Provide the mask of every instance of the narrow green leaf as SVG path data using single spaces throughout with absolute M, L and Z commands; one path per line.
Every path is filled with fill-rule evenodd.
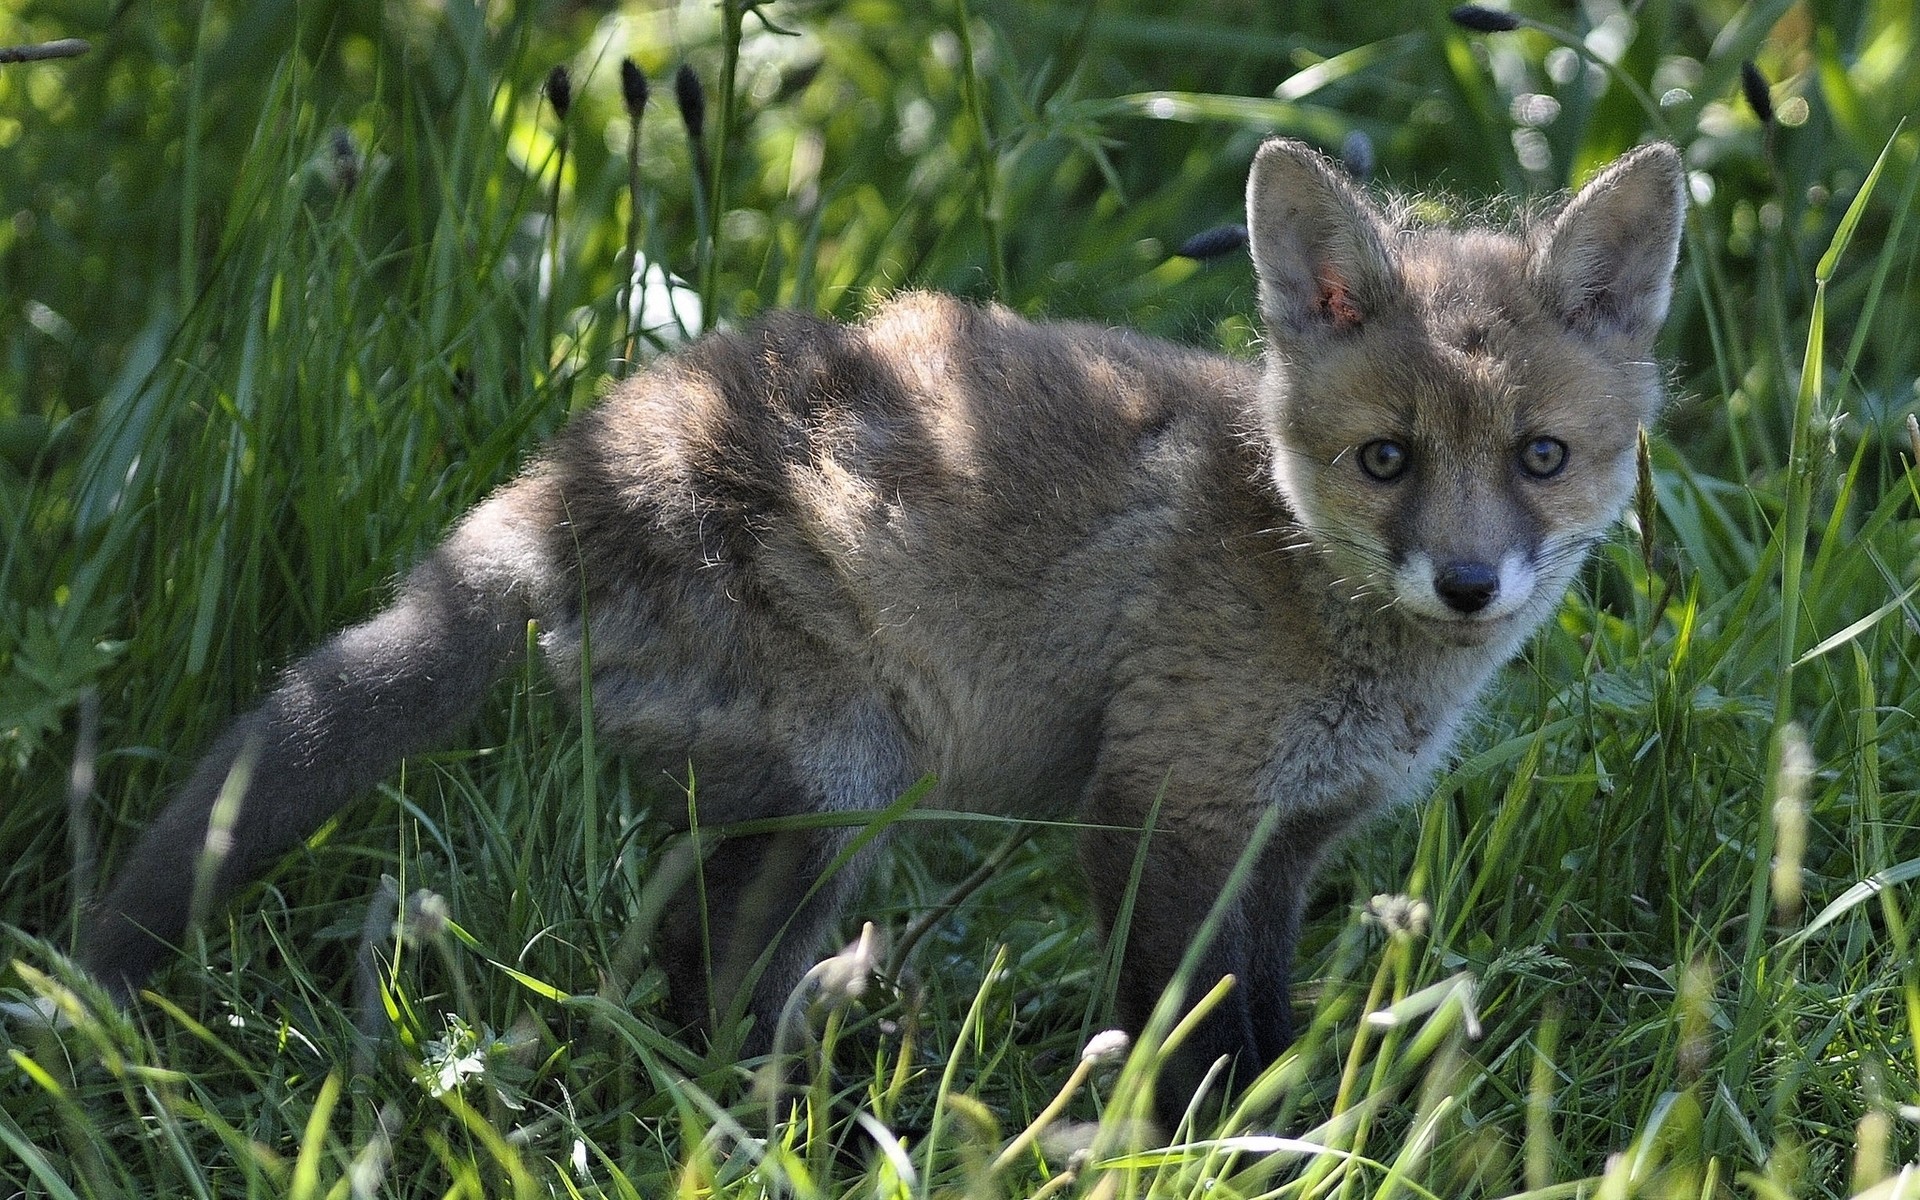
M 325 1147 L 331 1115 L 343 1086 L 338 1073 L 330 1073 L 325 1080 L 304 1128 L 299 1151 L 288 1194 L 290 1200 L 306 1200 L 319 1194 L 319 1162 Z
M 1811 648 L 1794 661 L 1793 666 L 1797 668 L 1826 653 L 1855 639 L 1882 620 L 1897 611 L 1920 591 L 1920 582 L 1916 582 L 1913 586 L 1871 613 L 1854 622 Z
M 1877 872 L 1856 883 L 1827 905 L 1804 927 L 1780 943 L 1781 950 L 1793 949 L 1865 901 L 1887 889 L 1920 878 L 1920 858 L 1915 858 Z
M 1852 239 L 1899 134 L 1905 123 L 1903 119 L 1895 132 L 1888 140 L 1843 217 L 1815 270 L 1816 281 L 1824 283 L 1831 279 L 1841 257 Z

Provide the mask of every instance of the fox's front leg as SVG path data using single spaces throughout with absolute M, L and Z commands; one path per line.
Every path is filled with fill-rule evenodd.
M 1339 834 L 1310 819 L 1281 823 L 1270 838 L 1240 901 L 1248 913 L 1254 942 L 1244 978 L 1260 1070 L 1277 1060 L 1293 1041 L 1296 1033 L 1291 985 L 1302 916 L 1319 860 Z M 1254 1075 L 1242 1073 L 1241 1083 L 1250 1082 Z
M 1214 935 L 1201 949 L 1184 1000 L 1190 1006 L 1228 974 L 1236 983 L 1178 1049 L 1159 1079 L 1156 1102 L 1163 1121 L 1176 1121 L 1215 1063 L 1226 1059 L 1222 1078 L 1242 1087 L 1279 1056 L 1293 1037 L 1288 977 L 1313 858 L 1284 825 L 1261 847 L 1249 847 L 1248 838 L 1259 821 L 1189 820 L 1180 810 L 1200 807 L 1169 794 L 1155 829 L 1091 829 L 1083 841 L 1083 854 L 1100 916 L 1107 934 L 1113 937 L 1144 837 L 1145 858 L 1125 931 L 1126 941 L 1116 1000 L 1121 1023 L 1137 1034 L 1143 1027 L 1218 903 L 1222 910 Z M 1242 854 L 1258 856 L 1237 895 L 1221 898 Z M 1104 807 L 1096 796 L 1093 811 L 1109 826 L 1130 822 L 1107 814 L 1128 809 L 1112 796 Z

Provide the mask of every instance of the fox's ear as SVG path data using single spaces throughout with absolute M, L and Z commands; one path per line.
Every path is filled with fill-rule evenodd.
M 1685 209 L 1684 175 L 1679 154 L 1672 146 L 1661 143 L 1643 146 L 1623 156 L 1589 182 L 1550 224 L 1534 252 L 1530 271 L 1553 309 L 1569 327 L 1593 337 L 1622 338 L 1642 346 L 1651 344 L 1668 310 Z
M 1358 327 L 1390 297 L 1394 281 L 1385 245 L 1385 218 L 1330 160 L 1302 142 L 1274 138 L 1261 146 L 1250 172 L 1247 196 L 1249 241 L 1259 283 L 1262 312 L 1271 335 L 1284 336 Z

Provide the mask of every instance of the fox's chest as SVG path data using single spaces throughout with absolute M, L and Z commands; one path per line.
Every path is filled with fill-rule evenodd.
M 1418 798 L 1448 757 L 1491 670 L 1491 664 L 1455 664 L 1442 659 L 1426 663 L 1403 663 L 1399 671 L 1348 675 L 1321 690 L 1296 697 L 1270 730 L 1270 753 L 1255 782 L 1259 800 L 1293 811 L 1336 811 L 1355 816 Z

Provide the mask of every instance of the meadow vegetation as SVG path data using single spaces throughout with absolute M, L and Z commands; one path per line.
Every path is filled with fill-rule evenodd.
M 1517 29 L 1470 30 L 1439 4 L 779 0 L 773 3 L 152 5 L 3 0 L 0 45 L 88 37 L 86 57 L 0 67 L 0 998 L 65 1014 L 59 1026 L 0 1019 L 0 1196 L 758 1196 L 1815 1197 L 1920 1195 L 1920 906 L 1920 531 L 1918 130 L 1920 28 L 1910 0 L 1516 0 Z M 1153 1140 L 1142 1127 L 1156 1046 L 1091 1055 L 1112 976 L 1073 878 L 1069 830 L 910 813 L 857 913 L 885 936 L 838 963 L 873 987 L 826 989 L 792 1054 L 770 1068 L 673 1037 L 646 954 L 650 868 L 675 847 L 648 809 L 687 800 L 605 757 L 530 669 L 455 749 L 415 760 L 207 926 L 138 1006 L 116 1013 L 64 961 L 80 902 L 217 731 L 292 656 L 379 604 L 392 577 L 600 387 L 703 328 L 785 305 L 850 317 L 888 291 L 917 286 L 1257 354 L 1250 266 L 1233 251 L 1203 262 L 1173 254 L 1188 237 L 1238 220 L 1245 165 L 1270 133 L 1304 136 L 1448 213 L 1549 197 L 1644 138 L 1670 138 L 1685 151 L 1694 203 L 1664 354 L 1674 386 L 1629 522 L 1491 701 L 1432 797 L 1371 829 L 1324 878 L 1299 967 L 1303 1041 L 1225 1120 Z

